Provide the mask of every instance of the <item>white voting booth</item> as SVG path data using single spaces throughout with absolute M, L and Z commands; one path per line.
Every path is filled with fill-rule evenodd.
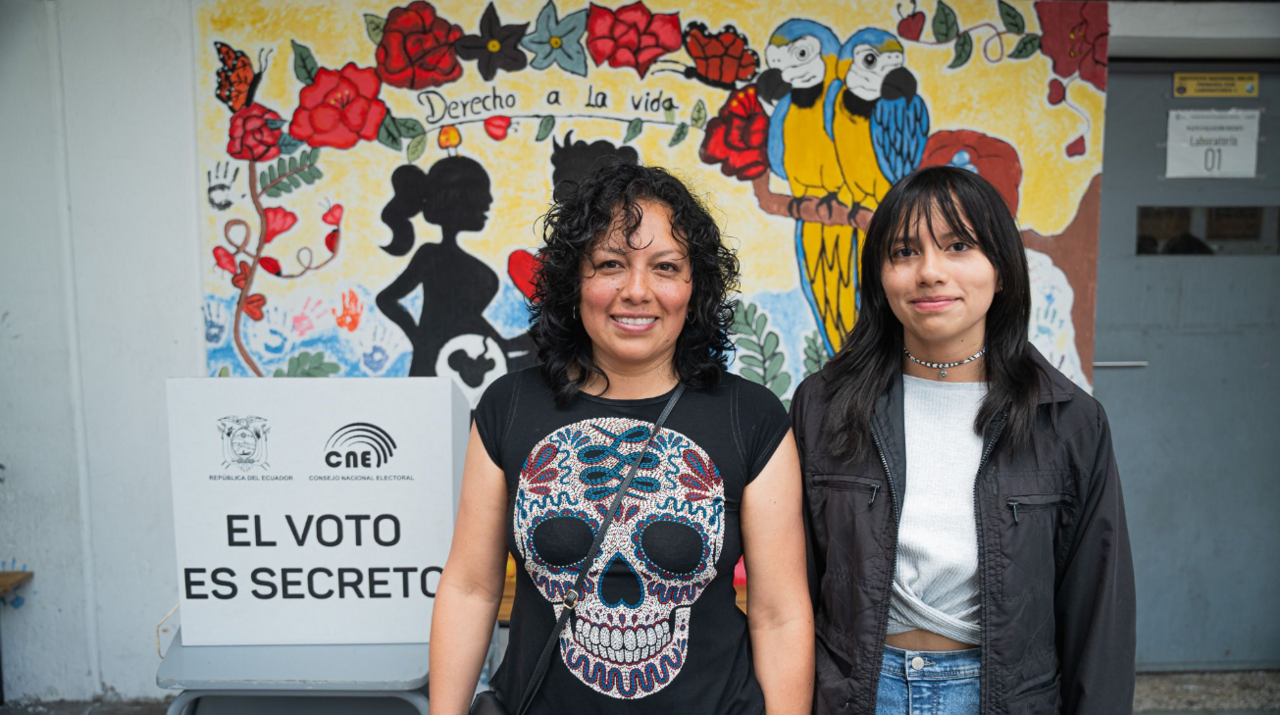
M 405 712 L 405 702 L 426 713 L 427 645 L 434 594 L 448 553 L 469 430 L 470 403 L 448 378 L 357 379 L 169 379 L 168 384 L 170 449 L 181 626 L 156 676 L 160 687 L 185 690 L 169 710 L 171 714 L 254 710 L 282 712 L 289 701 L 281 696 L 329 695 L 329 711 L 344 698 L 360 698 L 359 711 Z M 320 701 L 309 700 L 303 711 L 319 712 Z

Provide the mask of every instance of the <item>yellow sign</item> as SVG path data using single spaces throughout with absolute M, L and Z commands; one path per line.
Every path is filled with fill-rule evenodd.
M 1174 73 L 1174 92 L 1176 97 L 1246 97 L 1257 98 L 1259 94 L 1259 73 Z

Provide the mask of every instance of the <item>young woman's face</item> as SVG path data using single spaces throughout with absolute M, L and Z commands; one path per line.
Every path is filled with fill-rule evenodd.
M 585 329 L 592 342 L 593 358 L 602 368 L 635 369 L 672 359 L 677 339 L 685 323 L 692 291 L 692 273 L 687 251 L 673 235 L 668 210 L 663 204 L 643 200 L 638 203 L 644 215 L 631 241 L 631 249 L 623 236 L 610 236 L 595 247 L 584 262 L 579 312 Z
M 935 211 L 931 222 L 940 235 L 934 235 L 923 218 L 910 228 L 906 237 L 895 236 L 889 257 L 883 265 L 882 279 L 885 292 L 892 310 L 904 327 L 904 336 L 908 349 L 929 347 L 933 354 L 950 356 L 954 352 L 977 352 L 984 343 L 986 316 L 998 287 L 998 279 L 994 266 L 979 247 L 963 243 L 951 230 L 940 212 Z

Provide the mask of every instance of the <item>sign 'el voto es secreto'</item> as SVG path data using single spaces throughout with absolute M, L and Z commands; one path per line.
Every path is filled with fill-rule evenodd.
M 339 379 L 170 379 L 168 383 L 171 468 L 182 632 L 184 645 L 426 643 L 435 593 L 448 552 L 467 436 L 470 405 L 450 380 L 441 378 Z

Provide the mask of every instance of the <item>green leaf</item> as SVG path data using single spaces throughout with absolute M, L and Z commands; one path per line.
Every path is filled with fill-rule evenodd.
M 320 365 L 320 370 L 327 375 L 335 374 L 339 371 L 340 367 L 338 363 L 331 362 L 327 362 Z
M 372 14 L 366 14 L 363 16 L 365 21 L 367 36 L 375 45 L 380 44 L 383 37 L 386 19 Z
M 407 162 L 411 164 L 416 162 L 424 154 L 426 145 L 426 135 L 420 135 L 413 138 L 409 143 L 406 153 Z
M 289 183 L 294 189 L 299 188 L 303 185 L 300 179 L 297 174 L 292 174 L 288 177 Z
M 673 147 L 679 144 L 688 136 L 689 126 L 687 123 L 681 122 L 677 127 L 669 143 L 669 146 Z
M 556 122 L 555 117 L 549 115 L 541 118 L 535 140 L 539 142 L 548 138 L 554 129 Z
M 216 376 L 219 377 L 230 377 L 230 371 L 228 366 L 224 366 L 219 369 Z
M 703 100 L 699 99 L 692 110 L 691 117 L 691 123 L 693 127 L 701 129 L 705 126 L 707 119 L 707 108 Z
M 323 177 L 322 172 L 317 168 L 319 167 L 312 166 L 311 171 L 313 177 L 317 180 Z
M 288 171 L 292 172 L 296 171 L 298 167 L 298 162 L 296 157 L 290 157 L 288 161 Z
M 396 120 L 389 112 L 380 126 L 377 138 L 379 142 L 396 151 L 399 151 L 401 147 L 401 138 L 398 124 Z
M 299 356 L 292 356 L 287 363 L 287 367 L 286 376 L 292 376 L 296 375 L 299 369 Z
M 286 373 L 283 369 L 277 368 L 273 373 L 273 377 L 287 377 Z
M 665 121 L 672 124 L 675 120 L 676 113 L 674 108 L 667 108 L 664 113 L 664 117 Z
M 780 352 L 776 352 L 769 360 L 765 367 L 765 376 L 767 381 L 772 382 L 780 372 L 785 362 L 785 355 Z
M 267 126 L 272 129 L 280 129 L 287 124 L 286 120 L 282 119 L 267 119 L 266 122 Z
M 1030 57 L 1040 50 L 1040 36 L 1035 34 L 1027 34 L 1020 39 L 1009 57 L 1013 59 L 1024 59 Z
M 757 337 L 764 335 L 764 331 L 767 324 L 767 316 L 760 314 L 755 318 L 754 332 Z
M 272 198 L 278 198 L 281 194 L 281 190 L 277 187 L 273 187 L 265 191 L 265 195 Z
M 765 337 L 763 346 L 764 350 L 763 355 L 771 359 L 774 354 L 778 352 L 779 341 L 778 332 L 771 332 Z
M 738 356 L 744 365 L 760 369 L 764 369 L 764 362 L 758 357 L 747 355 Z
M 775 380 L 768 384 L 769 389 L 780 399 L 785 394 L 791 383 L 791 373 L 780 373 Z
M 259 179 L 259 188 L 267 186 L 270 182 L 269 181 L 268 173 L 265 171 L 261 171 Z
M 943 1 L 939 0 L 932 23 L 932 30 L 936 41 L 943 43 L 947 42 L 955 38 L 959 31 L 958 21 L 955 12 Z
M 1021 13 L 1011 5 L 1003 0 L 999 0 L 998 3 L 1000 16 L 1006 30 L 1011 33 L 1021 35 L 1025 30 L 1025 21 Z
M 282 154 L 286 155 L 290 155 L 306 144 L 291 136 L 287 132 L 282 134 L 278 146 Z
M 643 129 L 643 120 L 639 118 L 634 118 L 628 125 L 625 136 L 622 143 L 625 144 L 631 141 L 640 135 Z
M 423 135 L 425 134 L 425 130 L 420 122 L 415 119 L 409 118 L 402 118 L 395 120 L 398 128 L 400 136 L 404 138 L 410 138 Z
M 310 157 L 310 163 L 314 165 L 318 161 L 320 153 L 320 149 L 321 148 L 317 147 L 312 149 Z
M 310 49 L 295 40 L 291 40 L 294 56 L 294 66 L 295 74 L 300 81 L 308 85 L 312 83 L 318 70 L 319 66 Z
M 270 165 L 268 168 L 268 183 L 273 183 L 277 180 L 278 176 L 275 165 Z
M 955 48 L 955 57 L 948 67 L 953 69 L 958 68 L 966 64 L 972 55 L 973 47 L 973 42 L 970 33 L 965 32 L 956 39 Z
M 763 376 L 759 371 L 751 368 L 743 368 L 741 372 L 741 376 L 753 383 L 764 385 L 765 383 Z
M 280 157 L 276 165 L 277 171 L 277 176 L 283 177 L 289 172 L 288 160 L 284 157 Z
M 303 150 L 299 155 L 299 160 L 300 164 L 305 165 L 310 163 L 311 154 L 309 150 Z
M 736 342 L 737 348 L 752 352 L 758 355 L 762 354 L 761 346 L 756 341 L 745 337 L 741 337 Z
M 312 185 L 314 183 L 315 179 L 312 173 L 313 169 L 307 167 L 300 171 L 297 175 L 299 177 L 308 185 Z

